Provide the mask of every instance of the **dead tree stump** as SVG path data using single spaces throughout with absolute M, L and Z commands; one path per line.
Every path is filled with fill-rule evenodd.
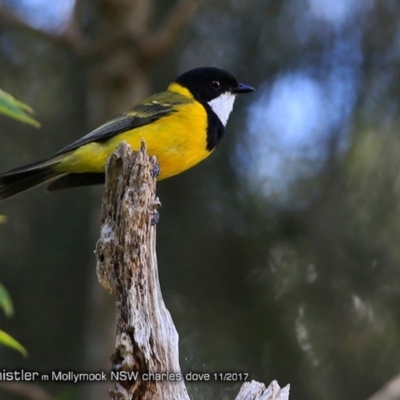
M 156 225 L 160 203 L 156 195 L 156 178 L 158 167 L 156 160 L 147 155 L 144 142 L 139 152 L 133 152 L 126 143 L 121 143 L 107 163 L 105 192 L 102 205 L 101 232 L 96 248 L 97 272 L 100 283 L 110 292 L 115 288 L 117 312 L 116 345 L 112 360 L 112 375 L 114 387 L 110 392 L 111 398 L 117 400 L 154 400 L 189 400 L 179 363 L 178 335 L 169 312 L 164 304 L 159 283 L 156 252 Z M 288 387 L 281 390 L 275 381 L 268 388 L 257 382 L 246 382 L 242 388 L 236 400 L 286 400 L 288 396 Z

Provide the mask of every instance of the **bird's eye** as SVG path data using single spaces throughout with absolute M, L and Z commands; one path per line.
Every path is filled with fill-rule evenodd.
M 210 84 L 213 89 L 217 90 L 221 88 L 221 83 L 218 81 L 215 80 L 210 83 L 212 84 Z

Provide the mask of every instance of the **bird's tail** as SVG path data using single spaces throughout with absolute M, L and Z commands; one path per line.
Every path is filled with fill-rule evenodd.
M 0 175 L 0 201 L 15 195 L 19 193 L 34 187 L 40 184 L 64 174 L 65 173 L 54 171 L 53 166 L 60 161 L 56 159 L 50 159 L 44 161 L 38 162 L 8 171 Z

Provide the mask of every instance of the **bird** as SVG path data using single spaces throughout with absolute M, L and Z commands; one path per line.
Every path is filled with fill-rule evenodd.
M 133 150 L 139 150 L 143 138 L 146 144 L 148 155 L 156 157 L 159 165 L 158 181 L 181 173 L 197 164 L 206 158 L 216 149 L 224 135 L 226 126 L 237 95 L 254 91 L 252 86 L 239 82 L 230 72 L 214 67 L 200 67 L 188 71 L 177 77 L 168 87 L 166 91 L 152 95 L 128 111 L 117 116 L 79 139 L 68 145 L 47 159 L 7 171 L 0 175 L 0 201 L 43 183 L 51 181 L 46 190 L 51 192 L 81 186 L 105 183 L 105 167 L 108 159 L 122 141 L 127 142 Z

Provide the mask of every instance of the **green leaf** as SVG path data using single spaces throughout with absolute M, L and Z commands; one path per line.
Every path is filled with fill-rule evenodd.
M 5 332 L 1 330 L 0 331 L 0 344 L 1 344 L 8 347 L 20 352 L 25 358 L 28 354 L 27 350 L 17 341 Z
M 0 89 L 0 113 L 4 114 L 10 117 L 15 119 L 32 125 L 36 127 L 40 127 L 40 123 L 34 119 L 30 116 L 33 112 L 32 108 L 20 101 L 14 98 L 14 97 Z
M 7 217 L 3 215 L 0 215 L 0 224 L 5 223 L 7 221 Z
M 3 309 L 3 310 L 7 317 L 11 317 L 12 316 L 14 312 L 13 305 L 11 299 L 11 298 L 8 293 L 4 286 L 0 283 L 0 308 Z

